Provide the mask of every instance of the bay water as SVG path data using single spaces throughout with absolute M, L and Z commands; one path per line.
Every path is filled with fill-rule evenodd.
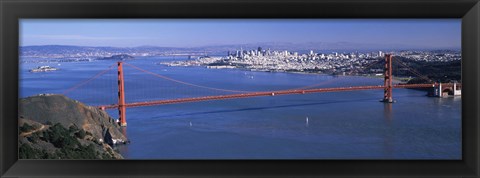
M 373 90 L 292 95 L 259 97 L 127 108 L 127 126 L 123 130 L 132 143 L 116 147 L 126 159 L 381 159 L 461 159 L 461 97 L 439 98 L 426 96 L 426 91 L 409 89 L 393 89 L 393 96 L 397 102 L 390 104 L 379 102 L 383 95 L 383 90 Z M 125 86 L 127 102 L 137 102 L 225 94 L 233 94 L 227 92 L 198 87 L 203 86 L 212 88 L 245 91 L 269 91 L 296 88 L 318 84 L 316 87 L 342 87 L 368 85 L 382 85 L 384 79 L 355 76 L 334 76 L 318 74 L 249 71 L 238 69 L 210 69 L 199 66 L 186 66 L 170 67 L 158 63 L 162 62 L 187 59 L 182 57 L 139 57 L 125 62 L 156 74 L 194 85 L 187 85 L 142 72 L 125 65 Z M 109 60 L 84 62 L 44 63 L 34 63 L 32 58 L 23 58 L 20 67 L 20 97 L 26 97 L 43 93 L 62 93 L 89 105 L 113 104 L 117 102 L 116 79 L 116 61 Z M 65 93 L 66 90 L 83 82 L 111 66 L 111 69 L 105 75 Z M 47 65 L 59 68 L 58 71 L 34 73 L 27 71 L 41 65 Z M 114 118 L 118 118 L 117 110 L 106 110 Z

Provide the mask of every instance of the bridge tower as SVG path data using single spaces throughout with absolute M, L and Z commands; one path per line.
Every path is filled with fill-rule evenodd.
M 392 97 L 392 87 L 393 89 L 392 80 L 392 55 L 390 54 L 385 54 L 385 58 L 384 79 L 384 97 L 382 101 L 388 103 L 393 103 L 394 101 Z
M 117 62 L 118 68 L 118 106 L 120 125 L 124 127 L 127 126 L 126 117 L 125 95 L 124 86 L 123 67 L 123 66 L 122 62 Z

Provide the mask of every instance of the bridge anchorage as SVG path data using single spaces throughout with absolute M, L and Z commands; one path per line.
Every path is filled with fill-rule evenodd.
M 453 83 L 436 83 L 432 81 L 425 76 L 423 76 L 414 70 L 409 69 L 412 73 L 429 81 L 432 83 L 418 84 L 393 84 L 392 65 L 393 60 L 397 60 L 398 64 L 402 65 L 408 69 L 408 66 L 395 58 L 390 54 L 386 54 L 384 60 L 378 61 L 368 65 L 369 67 L 379 62 L 384 61 L 384 85 L 366 86 L 337 87 L 331 88 L 312 88 L 306 87 L 273 91 L 259 91 L 253 92 L 214 88 L 206 86 L 202 86 L 177 80 L 155 73 L 142 69 L 131 64 L 121 62 L 117 62 L 118 101 L 118 103 L 114 104 L 97 106 L 98 108 L 103 110 L 108 109 L 118 109 L 119 119 L 118 118 L 119 125 L 125 127 L 127 126 L 126 115 L 126 108 L 171 104 L 217 100 L 233 99 L 266 96 L 274 96 L 298 94 L 305 94 L 329 92 L 356 91 L 363 90 L 384 90 L 384 95 L 382 100 L 379 101 L 386 103 L 394 103 L 395 101 L 392 95 L 392 89 L 397 88 L 427 88 L 432 89 L 431 95 L 439 97 L 461 95 L 461 84 Z M 226 92 L 240 92 L 240 93 L 221 95 L 202 96 L 198 97 L 170 99 L 151 101 L 126 103 L 125 98 L 124 73 L 123 66 L 124 64 L 134 68 L 145 73 L 161 78 L 186 85 L 207 89 L 220 90 Z M 68 93 L 79 86 L 75 86 L 67 90 Z M 105 72 L 101 72 L 93 78 L 97 77 Z

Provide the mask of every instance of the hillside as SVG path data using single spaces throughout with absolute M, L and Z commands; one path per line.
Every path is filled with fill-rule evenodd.
M 415 71 L 416 71 L 433 81 L 427 81 L 424 79 L 420 78 L 408 69 L 398 64 L 398 62 L 393 62 L 392 65 L 393 72 L 393 76 L 398 77 L 412 77 L 414 78 L 408 81 L 409 84 L 417 83 L 421 83 L 440 82 L 444 83 L 451 82 L 461 82 L 461 61 L 438 62 L 434 62 L 418 61 L 399 56 L 396 56 L 397 59 L 408 66 Z M 371 66 L 370 69 L 380 69 L 383 73 L 384 63 L 378 63 Z M 379 73 L 377 72 L 373 72 L 369 71 L 369 73 Z
M 127 60 L 136 59 L 133 56 L 125 54 L 121 54 L 119 55 L 115 55 L 108 57 L 99 58 L 96 60 Z
M 61 95 L 39 95 L 20 99 L 19 104 L 19 137 L 20 159 L 120 159 L 124 158 L 111 147 L 116 144 L 123 144 L 128 142 L 127 138 L 120 132 L 120 126 L 105 112 L 94 107 L 84 105 L 84 104 Z

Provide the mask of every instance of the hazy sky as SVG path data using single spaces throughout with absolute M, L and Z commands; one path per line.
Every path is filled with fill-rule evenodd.
M 21 19 L 20 24 L 20 46 L 39 45 L 65 45 L 98 46 L 133 47 L 147 45 L 169 47 L 192 47 L 231 44 L 241 44 L 265 42 L 284 42 L 297 43 L 320 42 L 334 43 L 341 42 L 364 44 L 375 44 L 395 46 L 408 46 L 414 48 L 460 48 L 461 42 L 461 19 L 341 19 L 302 19 L 298 20 L 276 19 L 227 19 L 223 20 L 217 19 L 161 19 L 156 20 L 138 19 L 124 19 L 117 20 L 107 19 L 56 20 L 48 19 Z

